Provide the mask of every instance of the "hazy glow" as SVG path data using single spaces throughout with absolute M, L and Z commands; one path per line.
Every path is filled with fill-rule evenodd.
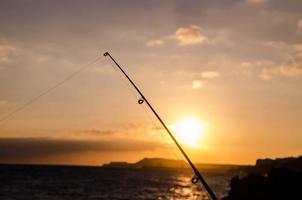
M 140 97 L 121 73 L 101 53 L 109 51 L 147 97 L 164 121 L 170 125 L 171 130 L 179 140 L 192 160 L 208 163 L 229 163 L 252 164 L 259 158 L 274 158 L 301 155 L 302 105 L 302 1 L 261 0 L 199 1 L 121 1 L 46 1 L 33 0 L 29 1 L 0 1 L 0 119 L 12 111 L 19 110 L 13 116 L 0 125 L 0 163 L 33 163 L 98 165 L 109 161 L 123 161 L 134 162 L 144 157 L 160 157 L 175 158 L 175 153 L 179 151 L 169 136 L 159 123 L 151 111 L 146 107 L 149 118 L 138 103 L 132 96 L 133 90 L 135 98 Z M 50 93 L 24 109 L 17 109 L 97 58 L 98 61 L 61 85 Z
M 191 147 L 201 147 L 202 145 L 202 139 L 204 135 L 205 125 L 205 123 L 201 121 L 196 118 L 191 117 L 187 117 L 176 123 L 173 127 L 173 129 L 176 135 L 176 137 L 179 141 L 179 142 L 187 145 Z

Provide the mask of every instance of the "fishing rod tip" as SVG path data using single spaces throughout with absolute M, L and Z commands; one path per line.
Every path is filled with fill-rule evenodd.
M 105 57 L 109 55 L 109 54 L 110 53 L 106 52 L 103 54 Z

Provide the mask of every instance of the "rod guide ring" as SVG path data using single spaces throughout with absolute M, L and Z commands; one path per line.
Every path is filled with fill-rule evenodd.
M 138 104 L 140 104 L 144 103 L 144 99 L 142 98 L 141 97 L 138 101 Z
M 195 176 L 191 179 L 191 181 L 194 185 L 195 184 L 199 181 L 199 178 Z

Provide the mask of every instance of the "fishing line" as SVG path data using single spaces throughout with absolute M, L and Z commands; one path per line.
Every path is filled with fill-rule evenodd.
M 51 87 L 43 91 L 36 96 L 30 99 L 23 104 L 18 107 L 2 117 L 0 120 L 0 124 L 11 118 L 17 113 L 23 110 L 39 100 L 39 99 L 48 94 L 57 88 L 62 85 L 66 82 L 70 80 L 85 70 L 89 67 L 96 63 L 98 60 L 102 60 L 103 63 L 105 60 L 106 59 L 97 58 L 95 59 L 77 70 L 66 77 L 62 80 L 58 82 Z
M 123 69 L 116 61 L 108 52 L 105 52 L 104 55 L 106 57 L 108 56 L 114 63 L 116 66 L 120 71 L 128 80 L 135 89 L 140 96 L 138 103 L 141 104 L 145 102 L 145 103 L 153 113 L 166 131 L 174 142 L 183 156 L 187 161 L 194 172 L 195 175 L 191 180 L 192 183 L 196 183 L 200 181 L 201 183 L 207 191 L 208 195 L 210 196 L 212 200 L 217 200 L 216 196 L 209 185 L 200 172 L 196 167 L 175 137 L 168 127 L 159 115 L 154 108 L 141 91 Z
M 164 142 L 168 144 L 170 147 L 170 142 L 172 140 L 167 139 L 165 135 L 162 130 L 162 128 L 160 128 L 151 116 L 150 112 L 148 112 L 144 105 L 142 105 L 142 109 L 143 109 L 146 115 L 149 119 L 150 122 L 151 120 L 151 124 L 152 122 L 154 127 L 160 134 L 158 135 L 160 135 Z M 176 147 L 173 145 L 171 145 L 172 146 L 171 150 L 170 148 L 166 148 L 170 151 L 171 155 L 175 155 L 174 156 L 177 160 L 181 160 L 180 157 L 175 149 Z
M 170 139 L 171 138 L 167 139 L 167 135 L 164 133 L 162 127 L 161 129 L 159 124 L 158 126 L 158 122 L 155 122 L 154 117 L 151 116 L 150 111 L 148 111 L 143 103 L 143 100 L 139 98 L 137 94 L 129 84 L 129 83 L 125 78 L 118 70 L 114 65 L 112 60 L 109 60 L 109 62 L 112 67 L 117 74 L 119 76 L 123 83 L 127 88 L 130 92 L 130 93 L 137 102 L 142 105 L 141 107 L 145 113 L 146 116 L 154 127 L 155 127 L 155 129 L 159 131 L 160 135 L 164 142 L 168 143 L 168 145 L 171 141 L 174 142 Z M 176 146 L 174 145 L 169 145 L 173 148 L 170 149 L 169 147 L 168 150 L 169 150 L 171 155 L 175 155 L 173 157 L 177 159 L 178 160 L 183 160 L 186 164 L 189 169 L 190 167 L 190 166 L 188 162 L 185 160 L 180 158 L 183 156 L 180 156 Z
M 111 60 L 107 60 L 118 76 L 121 80 L 122 82 L 127 88 L 130 92 L 130 93 L 135 100 L 137 101 L 138 97 L 137 95 L 132 89 L 129 85 L 124 78 L 118 71 L 114 66 Z
M 154 128 L 159 131 L 161 138 L 162 136 L 163 141 L 167 143 L 169 146 L 173 148 L 167 148 L 171 155 L 178 160 L 182 160 L 186 164 L 189 169 L 190 167 L 189 163 L 185 160 L 181 159 L 178 152 L 175 145 L 170 145 L 170 144 L 171 139 L 167 139 L 167 137 L 165 133 L 164 135 L 163 129 L 158 125 L 157 124 L 153 118 L 152 116 L 151 118 L 150 110 L 148 113 L 148 111 L 145 106 L 146 105 L 142 105 L 143 110 L 145 111 L 146 115 L 153 124 Z
M 149 123 L 153 125 L 153 128 L 158 131 L 163 141 L 169 145 L 169 147 L 167 148 L 170 153 L 170 155 L 178 160 L 183 160 L 189 169 L 190 167 L 190 166 L 188 162 L 185 160 L 179 158 L 183 156 L 180 156 L 178 151 L 177 150 L 175 145 L 171 145 L 171 139 L 167 139 L 167 137 L 163 130 L 154 119 L 151 115 L 150 111 L 148 111 L 143 103 L 144 101 L 140 98 L 139 98 L 137 94 L 125 79 L 126 78 L 122 76 L 113 64 L 114 63 L 110 60 L 108 60 L 109 63 L 114 70 L 117 74 L 121 81 L 126 87 L 135 101 L 136 101 L 142 106 L 138 106 L 144 111 L 145 114 L 145 117 L 148 119 Z M 195 198 L 198 198 L 197 194 Z
M 113 64 L 111 60 L 107 61 L 109 62 L 111 66 L 117 74 L 130 93 L 133 98 L 139 103 L 141 108 L 144 112 L 148 120 L 159 133 L 163 141 L 169 145 L 169 147 L 167 148 L 170 153 L 170 155 L 178 160 L 183 160 L 185 164 L 189 169 L 190 167 L 189 163 L 185 160 L 181 159 L 178 151 L 177 150 L 175 145 L 170 145 L 171 139 L 167 139 L 167 137 L 163 130 L 154 119 L 151 115 L 150 111 L 147 110 L 145 105 L 141 102 L 139 101 L 144 101 L 140 99 L 137 94 L 125 79 L 126 78 L 122 76 Z M 196 195 L 195 198 L 196 200 L 198 197 L 198 195 Z M 198 179 L 194 179 L 197 180 L 198 182 Z
M 160 124 L 159 126 L 157 121 L 156 123 L 153 116 L 152 118 L 150 111 L 149 112 L 146 108 L 146 105 L 142 105 L 142 107 L 150 121 L 152 122 L 155 129 L 159 131 L 161 138 L 162 136 L 163 141 L 167 143 L 171 148 L 168 148 L 169 152 L 170 150 L 171 155 L 175 155 L 173 156 L 178 160 L 182 160 L 186 164 L 188 168 L 190 168 L 189 163 L 185 160 L 181 158 L 183 157 L 179 155 L 179 151 L 177 149 L 175 145 L 169 143 L 174 142 L 170 139 L 171 138 L 167 139 L 167 135 L 163 132 L 165 130 L 162 128 L 160 128 Z
M 153 124 L 153 127 L 157 130 L 159 131 L 161 138 L 162 136 L 163 141 L 169 144 L 169 142 L 172 140 L 168 140 L 162 130 L 151 116 L 150 112 L 148 112 L 144 105 L 142 101 L 135 92 L 130 86 L 128 82 L 126 82 L 125 78 L 122 76 L 113 64 L 111 60 L 109 60 L 109 62 L 112 67 L 124 84 L 130 92 L 130 93 L 135 100 L 139 102 L 138 103 L 142 105 L 141 108 L 144 112 L 149 122 L 149 123 Z M 181 160 L 179 155 L 175 148 L 177 148 L 173 145 L 171 145 L 172 147 L 172 149 L 168 148 L 169 152 L 170 150 L 171 155 L 174 155 L 173 158 L 174 156 L 177 160 Z M 189 166 L 187 162 L 185 160 L 185 163 Z
M 109 62 L 111 66 L 117 74 L 123 83 L 127 88 L 130 92 L 130 93 L 135 100 L 139 102 L 137 103 L 143 106 L 140 106 L 143 111 L 144 111 L 145 115 L 149 121 L 149 123 L 153 124 L 154 128 L 159 131 L 160 135 L 164 142 L 168 143 L 168 145 L 171 141 L 171 139 L 167 139 L 167 137 L 165 133 L 163 133 L 163 129 L 158 125 L 158 122 L 155 122 L 155 121 L 148 110 L 146 109 L 142 99 L 138 97 L 138 95 L 137 94 L 129 84 L 127 80 L 126 82 L 124 75 L 123 77 L 118 70 L 114 65 L 112 60 L 107 61 Z M 173 157 L 177 159 L 178 160 L 182 160 L 184 159 L 180 159 L 179 153 L 177 150 L 175 145 L 169 145 L 173 148 L 170 149 L 169 147 L 168 150 L 169 150 L 171 155 L 175 155 Z M 185 160 L 184 160 L 188 168 L 189 167 L 190 167 L 188 162 Z
M 153 122 L 153 126 L 158 130 L 163 140 L 171 146 L 173 148 L 167 148 L 172 156 L 173 154 L 174 156 L 177 160 L 181 160 L 184 161 L 184 162 L 189 169 L 190 167 L 190 166 L 188 162 L 185 160 L 179 158 L 181 157 L 178 152 L 175 145 L 171 145 L 168 143 L 172 140 L 167 138 L 166 134 L 164 134 L 163 129 L 159 127 L 152 117 L 151 116 L 150 112 L 146 109 L 144 105 L 142 105 L 142 107 L 150 121 Z M 196 192 L 201 192 L 202 190 L 201 188 L 201 191 L 198 191 L 195 185 L 194 184 L 191 188 L 193 193 L 193 197 L 195 200 L 199 198 L 200 194 L 195 194 Z M 194 174 L 190 176 L 193 177 L 194 177 Z

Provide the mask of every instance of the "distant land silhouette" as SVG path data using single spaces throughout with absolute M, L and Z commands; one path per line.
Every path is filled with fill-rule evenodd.
M 107 164 L 102 165 L 102 167 L 107 168 L 136 168 L 134 169 L 143 168 L 156 168 L 177 169 L 190 169 L 189 165 L 183 160 L 177 160 L 161 158 L 145 158 L 135 163 L 119 162 L 111 162 Z M 248 166 L 243 165 L 239 165 L 217 164 L 207 164 L 197 163 L 195 164 L 197 168 L 204 172 L 232 172 L 240 170 L 243 168 L 248 168 Z
M 284 168 L 288 169 L 292 171 L 302 171 L 302 156 L 297 157 L 291 157 L 272 159 L 268 158 L 264 159 L 258 159 L 255 165 L 246 165 L 224 164 L 219 164 L 199 163 L 195 163 L 196 167 L 202 171 L 211 172 L 238 172 L 242 174 L 255 173 L 260 173 L 260 174 L 269 172 L 273 168 Z M 107 164 L 104 164 L 100 167 L 109 168 L 156 168 L 179 169 L 190 169 L 189 165 L 183 160 L 179 160 L 160 158 L 144 158 L 135 163 L 121 162 L 111 162 Z

